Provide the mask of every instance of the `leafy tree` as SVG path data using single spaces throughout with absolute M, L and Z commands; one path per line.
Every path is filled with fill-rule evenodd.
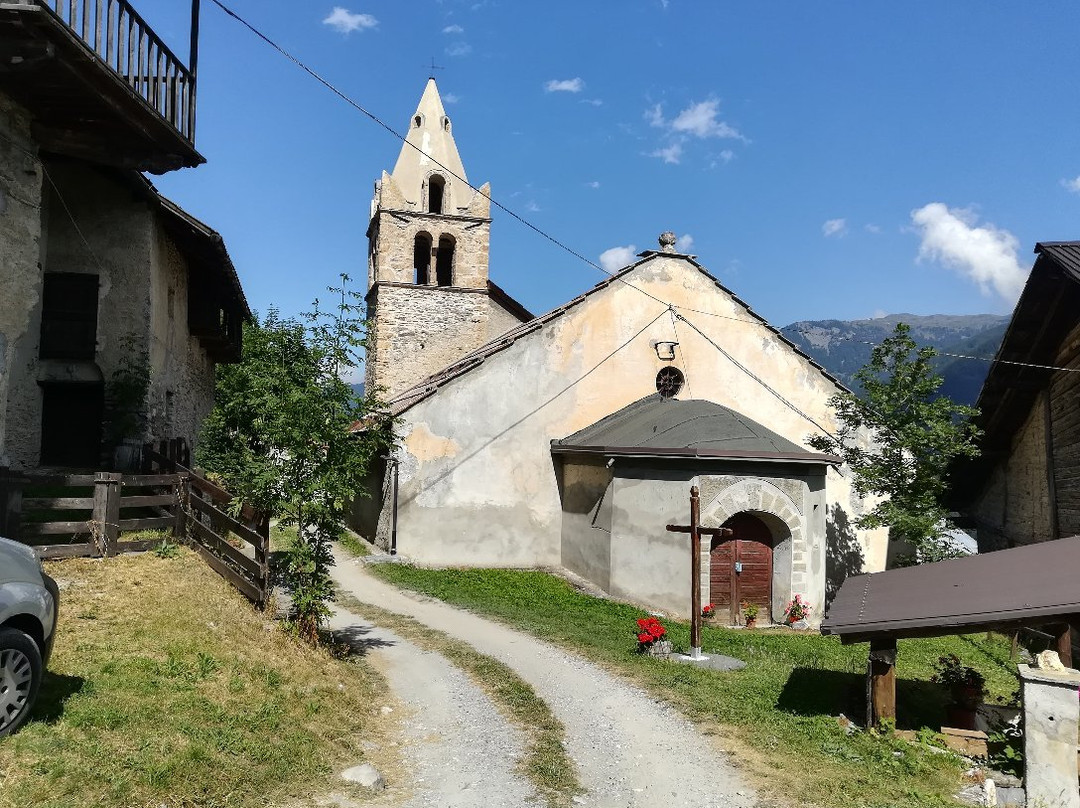
M 916 552 L 910 563 L 940 560 L 957 554 L 945 535 L 951 526 L 943 502 L 948 483 L 948 468 L 955 457 L 978 457 L 977 440 L 981 434 L 972 421 L 979 411 L 937 394 L 943 380 L 934 373 L 931 363 L 937 352 L 931 347 L 918 348 L 906 324 L 898 323 L 892 335 L 873 349 L 869 362 L 854 375 L 864 396 L 844 392 L 830 399 L 841 425 L 837 436 L 815 435 L 808 440 L 814 448 L 841 456 L 854 474 L 854 487 L 859 496 L 876 495 L 886 498 L 855 521 L 858 528 L 890 527 L 890 539 L 909 542 Z M 871 446 L 860 445 L 858 436 L 865 429 L 874 440 Z
M 340 296 L 332 312 L 322 312 L 316 299 L 312 311 L 298 319 L 283 319 L 275 309 L 245 329 L 242 362 L 218 368 L 215 407 L 204 423 L 196 458 L 207 469 L 221 476 L 231 492 L 260 510 L 277 516 L 283 526 L 296 526 L 298 535 L 286 553 L 284 577 L 291 594 L 291 616 L 303 638 L 317 643 L 319 626 L 329 613 L 328 603 L 334 594 L 328 568 L 334 563 L 329 543 L 342 533 L 348 501 L 364 490 L 363 481 L 372 459 L 389 446 L 388 429 L 371 429 L 358 434 L 348 431 L 351 424 L 374 415 L 378 404 L 370 397 L 361 400 L 341 376 L 358 365 L 364 324 L 358 315 L 357 294 L 344 289 L 349 276 L 342 275 L 342 288 L 329 290 Z

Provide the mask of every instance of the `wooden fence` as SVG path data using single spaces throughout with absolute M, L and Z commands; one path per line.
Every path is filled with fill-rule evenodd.
M 126 0 L 34 0 L 61 22 L 87 45 L 97 57 L 111 68 L 145 101 L 178 131 L 190 143 L 194 143 L 196 86 L 194 75 L 164 43 Z
M 245 504 L 236 509 L 233 496 L 198 473 L 159 456 L 175 468 L 172 472 L 129 475 L 107 472 L 68 475 L 37 471 L 12 471 L 0 467 L 0 535 L 31 545 L 40 558 L 109 557 L 120 553 L 150 550 L 160 545 L 162 538 L 125 540 L 125 534 L 149 530 L 167 531 L 175 540 L 186 542 L 217 572 L 254 603 L 264 604 L 270 594 L 269 553 L 269 520 Z M 65 541 L 50 543 L 63 536 Z

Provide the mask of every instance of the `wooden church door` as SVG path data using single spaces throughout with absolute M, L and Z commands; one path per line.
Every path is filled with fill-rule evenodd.
M 718 613 L 729 612 L 732 626 L 741 623 L 741 603 L 756 603 L 763 622 L 768 622 L 771 610 L 771 597 L 773 541 L 771 533 L 763 521 L 749 513 L 739 513 L 727 520 L 722 527 L 732 528 L 735 534 L 731 537 L 713 540 L 710 556 L 710 599 Z

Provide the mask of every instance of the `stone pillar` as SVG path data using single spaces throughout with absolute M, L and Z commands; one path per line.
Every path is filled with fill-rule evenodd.
M 1025 731 L 1024 738 L 1025 770 L 1024 782 L 1027 808 L 1080 808 L 1080 794 L 1077 777 L 1077 739 L 1080 726 L 1080 674 L 1075 670 L 1055 671 L 1039 670 L 1026 665 L 1019 665 Z

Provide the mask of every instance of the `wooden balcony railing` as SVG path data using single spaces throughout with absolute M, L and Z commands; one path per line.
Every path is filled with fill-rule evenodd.
M 153 31 L 126 0 L 34 0 L 57 18 L 92 50 L 96 56 L 114 71 L 142 98 L 190 143 L 194 145 L 196 98 L 196 83 L 194 74 L 175 55 Z

